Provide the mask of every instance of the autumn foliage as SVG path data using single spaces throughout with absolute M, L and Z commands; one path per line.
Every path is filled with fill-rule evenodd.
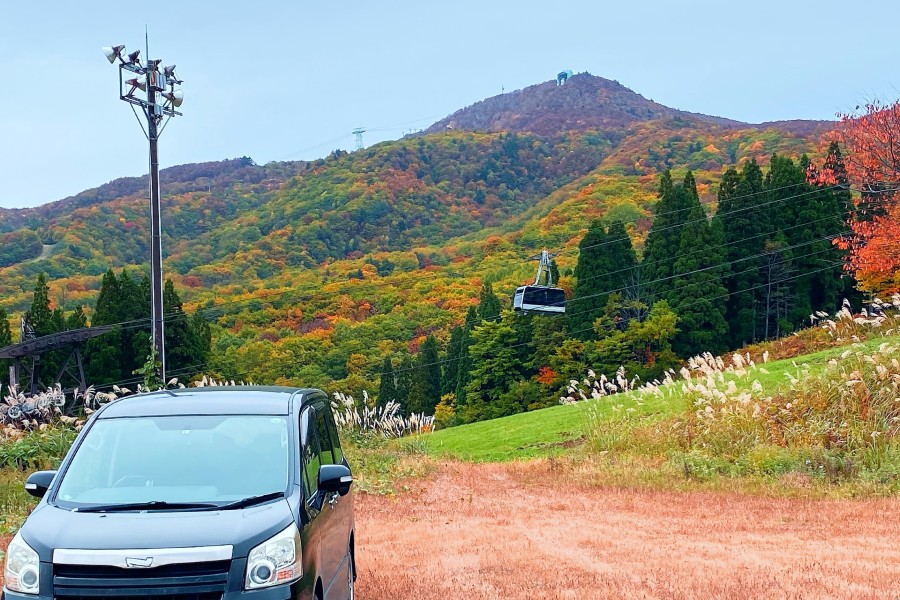
M 863 112 L 843 115 L 838 133 L 839 139 L 846 151 L 846 173 L 837 172 L 827 161 L 817 178 L 819 182 L 829 185 L 848 183 L 860 193 L 854 199 L 854 212 L 848 223 L 852 234 L 838 240 L 839 245 L 848 252 L 848 269 L 855 274 L 862 290 L 875 293 L 894 293 L 900 290 L 900 193 L 900 101 L 887 105 L 876 101 L 865 105 Z

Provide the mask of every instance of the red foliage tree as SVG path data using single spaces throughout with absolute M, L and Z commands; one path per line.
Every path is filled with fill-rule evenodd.
M 827 160 L 821 171 L 812 173 L 820 184 L 831 185 L 848 182 L 860 193 L 854 197 L 854 209 L 848 223 L 851 233 L 837 241 L 838 245 L 848 251 L 847 267 L 855 276 L 862 290 L 874 293 L 900 293 L 900 101 L 889 105 L 874 101 L 855 113 L 842 115 L 837 134 L 846 152 L 846 174 L 837 172 Z

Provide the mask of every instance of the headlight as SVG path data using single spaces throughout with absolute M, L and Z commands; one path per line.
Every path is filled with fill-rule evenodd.
M 11 591 L 25 594 L 36 595 L 39 590 L 39 576 L 40 566 L 38 554 L 22 539 L 21 534 L 17 533 L 7 549 L 6 563 L 4 579 L 4 586 Z
M 292 523 L 289 527 L 253 549 L 249 553 L 244 588 L 249 590 L 262 588 L 294 582 L 302 576 L 301 551 L 301 543 L 300 534 L 296 524 Z

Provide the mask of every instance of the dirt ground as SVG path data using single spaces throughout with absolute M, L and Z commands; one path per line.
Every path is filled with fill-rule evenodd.
M 677 598 L 878 599 L 900 600 L 900 500 L 824 501 L 767 498 L 719 493 L 680 493 L 581 486 L 556 472 L 551 462 L 503 465 L 442 464 L 431 481 L 411 483 L 413 492 L 391 497 L 357 494 L 358 594 L 364 600 L 427 600 L 520 598 L 525 599 Z

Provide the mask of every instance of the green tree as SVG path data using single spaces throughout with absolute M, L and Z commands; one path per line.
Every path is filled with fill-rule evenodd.
M 87 318 L 84 312 L 82 305 L 78 305 L 66 319 L 65 324 L 65 329 L 70 330 L 79 329 L 87 327 Z
M 461 408 L 466 406 L 468 401 L 466 390 L 469 384 L 472 365 L 470 350 L 472 342 L 472 332 L 479 322 L 477 312 L 474 307 L 470 307 L 467 312 L 460 343 L 459 358 L 459 365 L 457 369 L 457 379 L 454 392 L 458 413 Z
M 89 340 L 86 346 L 86 373 L 89 380 L 96 385 L 115 382 L 122 379 L 122 373 L 120 361 L 122 332 L 120 327 L 114 330 Z M 96 302 L 91 325 L 95 327 L 119 323 L 122 303 L 119 282 L 112 270 L 108 270 L 102 280 L 100 292 Z
M 594 220 L 579 244 L 579 256 L 574 273 L 576 282 L 572 297 L 567 304 L 566 315 L 570 335 L 582 339 L 589 339 L 592 335 L 592 323 L 599 315 L 599 311 L 606 302 L 601 303 L 600 298 L 603 288 L 599 287 L 601 278 L 606 273 L 607 265 L 603 257 L 608 236 L 601 220 Z
M 409 411 L 416 413 L 434 414 L 434 409 L 440 401 L 441 393 L 441 366 L 439 360 L 439 352 L 437 340 L 433 335 L 429 335 L 423 343 L 417 358 L 415 377 L 409 395 Z
M 462 349 L 462 345 L 465 325 L 461 325 L 452 328 L 450 334 L 450 338 L 442 372 L 441 387 L 441 395 L 454 393 L 459 377 L 459 366 Z
M 401 412 L 404 414 L 409 414 L 409 399 L 413 385 L 416 369 L 416 365 L 412 357 L 409 353 L 405 353 L 395 374 L 397 383 L 396 390 L 396 400 L 401 406 Z
M 54 327 L 53 313 L 50 307 L 49 292 L 46 275 L 43 273 L 39 273 L 34 290 L 33 299 L 28 314 L 29 321 L 33 328 L 37 336 L 43 336 L 58 332 Z
M 726 350 L 728 326 L 725 317 L 727 302 L 727 289 L 723 282 L 723 276 L 728 273 L 725 258 L 724 237 L 721 222 L 708 222 L 703 208 L 700 204 L 693 178 L 689 171 L 682 186 L 689 201 L 687 220 L 681 231 L 681 238 L 674 266 L 674 286 L 667 297 L 679 319 L 680 331 L 673 344 L 675 352 L 682 356 L 689 356 L 707 351 L 716 354 Z
M 689 218 L 692 199 L 686 189 L 690 186 L 696 196 L 693 176 L 689 171 L 682 185 L 674 185 L 670 171 L 666 171 L 661 175 L 658 194 L 659 198 L 654 208 L 655 216 L 651 230 L 646 240 L 643 260 L 641 266 L 641 280 L 643 285 L 647 287 L 650 295 L 655 298 L 665 298 L 674 285 L 673 276 L 681 240 L 681 232 Z
M 762 174 L 754 158 L 744 165 L 740 175 L 734 168 L 727 170 L 721 182 L 718 199 L 718 213 L 713 221 L 723 230 L 726 259 L 733 267 L 724 280 L 728 295 L 726 314 L 729 330 L 729 343 L 732 348 L 758 340 L 757 313 L 759 301 L 762 259 L 760 255 L 771 230 L 765 205 L 768 196 L 763 193 Z
M 525 369 L 516 347 L 520 336 L 515 325 L 516 315 L 511 311 L 503 311 L 500 321 L 485 321 L 472 331 L 473 342 L 470 348 L 472 367 L 466 391 L 467 399 L 467 406 L 461 410 L 463 422 L 472 422 L 521 412 L 525 408 L 500 401 L 501 397 L 508 392 L 515 383 L 526 379 Z
M 0 307 L 0 348 L 4 348 L 13 344 L 11 330 L 8 315 L 4 308 Z M 7 359 L 0 359 L 0 383 L 8 383 L 9 379 L 9 369 L 11 362 Z
M 205 364 L 209 352 L 210 342 L 206 339 L 208 328 L 205 324 L 205 319 L 198 319 L 189 318 L 183 309 L 183 304 L 171 280 L 166 280 L 163 292 L 163 304 L 165 319 L 164 327 L 166 368 L 167 373 L 176 373 L 180 371 L 195 369 L 200 365 Z
M 586 340 L 593 338 L 593 322 L 600 317 L 612 292 L 636 298 L 639 294 L 637 276 L 637 260 L 631 239 L 622 222 L 615 221 L 605 230 L 600 222 L 595 221 L 581 242 L 578 261 L 575 271 L 576 285 L 572 299 L 568 304 L 570 331 L 573 336 Z
M 485 282 L 481 289 L 479 297 L 479 304 L 477 309 L 477 313 L 480 320 L 485 321 L 498 319 L 500 315 L 502 307 L 499 299 L 494 292 L 490 283 Z
M 391 361 L 389 357 L 385 357 L 382 368 L 378 394 L 376 398 L 376 407 L 384 407 L 389 401 L 396 400 L 397 394 L 397 390 L 394 371 Z

